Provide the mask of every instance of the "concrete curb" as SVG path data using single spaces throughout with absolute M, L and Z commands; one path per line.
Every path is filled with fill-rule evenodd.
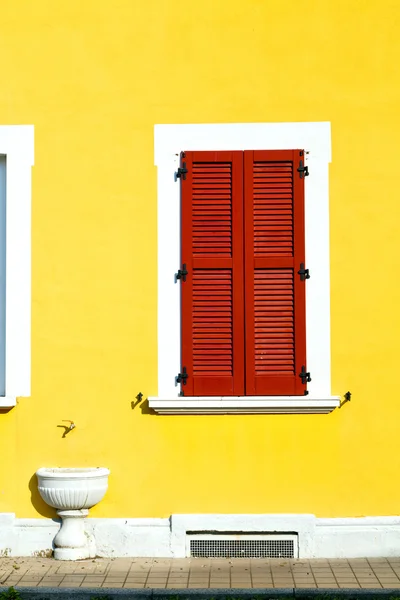
M 380 600 L 400 600 L 400 589 L 335 589 L 297 589 L 293 588 L 243 589 L 236 588 L 222 589 L 202 589 L 198 588 L 188 589 L 146 589 L 84 588 L 16 587 L 22 600 L 127 600 L 131 598 L 135 600 L 250 600 L 292 600 L 296 599 L 303 600 L 359 600 L 366 597 L 371 599 L 376 598 Z M 8 591 L 9 587 L 0 587 L 0 594 Z

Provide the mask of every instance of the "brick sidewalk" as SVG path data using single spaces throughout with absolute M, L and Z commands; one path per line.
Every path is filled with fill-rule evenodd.
M 400 558 L 312 560 L 264 559 L 148 559 L 99 559 L 75 562 L 61 562 L 50 559 L 30 558 L 0 558 L 0 585 L 7 587 L 35 587 L 140 588 L 295 588 L 400 588 Z

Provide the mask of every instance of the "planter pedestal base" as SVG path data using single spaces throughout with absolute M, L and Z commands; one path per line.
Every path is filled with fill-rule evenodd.
M 61 528 L 54 540 L 55 548 L 53 557 L 57 560 L 79 560 L 95 557 L 94 540 L 85 531 L 85 517 L 87 517 L 89 511 L 86 509 L 79 510 L 58 510 L 57 513 L 62 519 L 62 523 Z

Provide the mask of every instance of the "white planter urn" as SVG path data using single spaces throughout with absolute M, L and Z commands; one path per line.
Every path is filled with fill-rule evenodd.
M 57 513 L 62 519 L 61 529 L 54 539 L 54 558 L 58 560 L 77 560 L 94 557 L 96 553 L 95 543 L 93 537 L 86 533 L 84 520 L 87 516 L 90 508 L 102 500 L 108 488 L 108 478 L 110 471 L 106 468 L 40 468 L 36 473 L 38 480 L 38 489 L 41 496 L 48 505 L 57 509 Z

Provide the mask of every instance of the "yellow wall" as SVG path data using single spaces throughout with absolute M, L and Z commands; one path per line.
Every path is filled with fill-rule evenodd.
M 399 514 L 399 436 L 400 401 L 398 392 L 400 261 L 398 238 L 399 105 L 400 99 L 400 4 L 394 0 L 311 0 L 305 4 L 292 0 L 199 0 L 179 5 L 173 0 L 68 0 L 2 0 L 0 24 L 0 124 L 35 124 L 35 164 L 33 175 L 32 395 L 8 413 L 0 414 L 0 510 L 24 517 L 54 514 L 39 501 L 32 476 L 39 466 L 108 466 L 112 471 L 109 494 L 91 513 L 97 517 L 159 517 L 177 513 L 314 513 L 322 517 Z M 153 127 L 155 123 L 313 121 L 332 122 L 333 156 L 331 171 L 332 393 L 353 392 L 352 401 L 328 416 L 235 416 L 161 417 L 130 408 L 139 390 L 146 396 L 157 394 L 156 333 L 156 173 L 153 163 Z M 62 418 L 75 420 L 77 428 L 62 439 Z

